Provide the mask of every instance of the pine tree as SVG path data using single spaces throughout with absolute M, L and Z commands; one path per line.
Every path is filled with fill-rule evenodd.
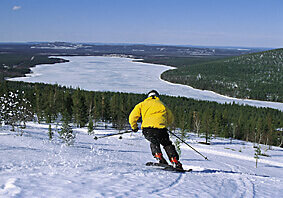
M 35 84 L 34 91 L 35 89 L 34 93 L 35 99 L 35 104 L 34 106 L 35 110 L 34 110 L 38 120 L 39 125 L 42 122 L 43 118 L 43 113 L 42 106 L 43 108 L 42 100 L 43 102 L 42 97 L 43 99 L 42 94 L 42 93 L 39 87 L 38 88 L 38 84 Z
M 119 107 L 118 98 L 115 93 L 114 93 L 110 100 L 110 105 L 109 103 L 110 111 L 110 117 L 112 124 L 114 128 L 117 128 L 118 122 Z
M 66 91 L 64 95 L 63 96 L 63 106 L 61 114 L 62 114 L 63 118 L 64 119 L 68 119 L 66 120 L 71 121 L 73 116 L 73 100 L 71 96 L 69 91 Z
M 62 124 L 62 127 L 60 131 L 58 131 L 59 135 L 61 140 L 68 145 L 68 146 L 73 144 L 75 141 L 75 134 L 74 134 L 71 126 L 70 126 L 68 121 L 66 120 L 64 120 Z
M 89 136 L 91 134 L 93 134 L 94 127 L 94 123 L 93 123 L 92 119 L 90 119 L 88 125 L 88 132 Z
M 88 118 L 87 107 L 85 103 L 86 103 L 84 95 L 82 95 L 80 96 L 79 105 L 79 127 L 83 127 L 87 124 L 88 120 Z
M 211 112 L 209 109 L 207 110 L 203 113 L 202 122 L 202 130 L 205 134 L 205 135 L 206 142 L 204 143 L 208 144 L 208 139 L 211 137 L 209 137 L 211 133 L 211 127 L 212 117 Z
M 12 126 L 12 127 L 11 131 L 15 131 L 15 125 L 17 125 L 18 127 L 18 133 L 19 131 L 19 127 L 21 128 L 21 136 L 22 134 L 22 129 L 24 128 L 26 121 L 32 120 L 33 119 L 33 115 L 32 108 L 30 103 L 24 96 L 24 92 L 20 93 L 19 92 L 19 91 L 14 92 L 10 91 L 7 96 L 5 93 L 0 99 L 0 110 L 1 108 L 0 115 L 0 120 L 1 120 L 8 124 Z
M 26 96 L 24 91 L 22 91 L 21 96 L 20 96 L 18 101 L 19 101 L 18 113 L 19 115 L 19 122 L 21 129 L 24 129 L 26 126 L 26 122 L 32 120 L 34 116 L 34 113 L 33 113 L 31 104 L 29 100 L 27 100 Z
M 260 145 L 258 145 L 255 150 L 254 157 L 256 160 L 256 169 L 257 167 L 259 156 L 260 154 L 261 156 L 261 149 Z
M 94 126 L 96 126 L 96 124 L 100 117 L 101 117 L 100 114 L 101 111 L 100 110 L 101 106 L 99 105 L 100 103 L 99 97 L 100 98 L 98 94 L 95 94 L 93 102 L 92 119 L 93 117 L 94 122 Z
M 73 111 L 75 120 L 78 127 L 84 127 L 88 121 L 87 110 L 86 102 L 85 97 L 80 89 L 78 88 L 73 95 Z
M 181 146 L 180 142 L 177 138 L 174 143 L 175 147 L 176 145 L 176 150 L 179 156 L 180 158 L 181 156 L 181 150 L 180 146 Z

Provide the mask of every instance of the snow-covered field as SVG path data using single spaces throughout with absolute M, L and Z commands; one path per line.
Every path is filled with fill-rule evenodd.
M 260 107 L 270 107 L 283 111 L 283 103 L 266 102 L 262 101 L 246 100 L 237 99 L 220 95 L 211 91 L 199 90 L 188 86 L 169 83 L 160 79 L 160 74 L 169 69 L 175 69 L 172 67 L 143 63 L 133 62 L 132 59 L 111 57 L 100 57 L 94 56 L 80 57 L 76 56 L 74 57 L 60 57 L 71 61 L 64 63 L 60 63 L 52 65 L 40 65 L 32 68 L 33 74 L 29 75 L 29 77 L 16 78 L 10 79 L 16 81 L 37 82 L 41 82 L 53 84 L 57 83 L 61 85 L 70 86 L 74 88 L 79 87 L 86 90 L 101 91 L 129 92 L 136 93 L 146 93 L 153 89 L 157 89 L 162 94 L 177 96 L 183 96 L 200 100 L 204 100 L 215 101 L 221 103 L 232 103 L 232 102 Z
M 66 146 L 59 141 L 58 136 L 49 142 L 47 134 L 48 126 L 29 123 L 23 136 L 15 136 L 16 132 L 10 132 L 6 125 L 0 129 L 0 197 L 6 198 L 13 197 L 24 197 L 28 198 L 39 197 L 54 197 L 58 198 L 69 197 L 146 197 L 178 197 L 233 198 L 268 197 L 277 198 L 282 197 L 283 189 L 283 148 L 274 147 L 267 151 L 268 157 L 260 156 L 258 168 L 255 168 L 254 150 L 253 144 L 234 140 L 231 145 L 229 140 L 219 139 L 212 140 L 213 144 L 208 146 L 196 143 L 201 139 L 192 134 L 187 142 L 210 160 L 205 159 L 185 145 L 181 144 L 181 161 L 185 168 L 192 168 L 193 172 L 183 173 L 168 172 L 143 165 L 148 161 L 154 161 L 151 155 L 148 142 L 144 138 L 141 133 L 124 134 L 122 140 L 115 136 L 93 140 L 94 135 L 87 135 L 87 129 L 76 129 L 76 141 L 73 146 Z M 118 132 L 112 129 L 104 129 L 98 127 L 95 131 L 95 137 Z

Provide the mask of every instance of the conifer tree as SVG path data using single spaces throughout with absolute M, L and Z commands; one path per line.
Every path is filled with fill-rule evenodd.
M 63 117 L 64 120 L 64 118 L 67 119 L 69 121 L 71 121 L 73 116 L 73 100 L 71 96 L 69 91 L 66 91 L 64 95 L 63 96 L 64 100 L 63 98 L 63 108 L 61 113 Z
M 119 109 L 118 98 L 116 94 L 114 93 L 111 98 L 110 101 L 109 108 L 110 106 L 110 117 L 113 127 L 116 128 L 118 124 L 118 115 L 120 110 Z
M 73 97 L 73 108 L 74 116 L 76 123 L 78 127 L 84 127 L 88 121 L 87 110 L 85 97 L 80 89 L 79 88 L 74 92 Z
M 72 145 L 75 141 L 75 133 L 74 135 L 72 127 L 69 124 L 68 120 L 64 119 L 66 120 L 63 120 L 62 127 L 60 131 L 58 131 L 59 135 L 60 135 L 60 139 L 69 146 L 70 145 Z
M 256 168 L 257 168 L 259 156 L 261 155 L 261 148 L 259 144 L 255 149 L 254 157 L 256 160 Z
M 256 127 L 255 142 L 257 142 L 259 145 L 262 141 L 263 133 L 264 133 L 263 126 L 263 122 L 261 117 L 259 117 L 257 123 Z
M 125 105 L 125 104 L 122 96 L 121 95 L 118 99 L 118 114 L 117 112 L 118 116 L 117 114 L 118 127 L 119 131 L 123 130 L 125 127 L 126 123 L 128 123 L 127 121 L 128 113 L 126 113 L 125 108 L 126 110 Z
M 208 109 L 203 113 L 202 118 L 202 130 L 205 134 L 205 136 L 206 142 L 204 143 L 208 144 L 208 139 L 211 137 L 209 137 L 211 133 L 211 124 L 212 120 L 211 111 Z
M 101 106 L 98 104 L 102 104 L 101 103 L 99 99 L 99 97 L 100 99 L 99 94 L 95 94 L 93 102 L 93 104 L 92 117 L 94 121 L 94 125 L 95 127 L 97 122 L 101 116 L 100 111 L 101 113 Z
M 88 132 L 89 136 L 91 134 L 93 134 L 94 127 L 94 123 L 93 123 L 92 119 L 90 119 L 88 125 Z
M 42 110 L 43 106 L 42 101 L 43 101 L 42 92 L 38 86 L 38 84 L 35 84 L 34 91 L 35 89 L 34 93 L 35 101 L 34 110 L 38 120 L 39 125 L 42 121 L 43 119 L 43 108 Z
M 266 142 L 266 149 L 268 144 L 269 145 L 269 149 L 271 149 L 271 145 L 273 144 L 273 138 L 274 132 L 273 127 L 274 129 L 273 124 L 273 122 L 270 114 L 268 114 L 267 119 L 267 125 L 268 129 L 267 127 Z M 267 148 L 265 151 L 266 153 Z
M 87 105 L 86 107 L 85 101 L 86 103 L 84 95 L 82 94 L 79 99 L 79 118 L 78 116 L 79 120 L 79 127 L 83 127 L 87 124 L 88 120 Z
M 4 94 L 0 99 L 0 110 L 1 108 L 0 115 L 0 120 L 1 120 L 8 124 L 12 126 L 12 127 L 11 131 L 15 131 L 15 125 L 16 125 L 22 129 L 25 125 L 25 121 L 32 120 L 33 116 L 32 108 L 30 103 L 24 96 L 24 92 L 21 93 L 17 90 L 15 93 L 11 91 L 7 94 L 9 95 Z

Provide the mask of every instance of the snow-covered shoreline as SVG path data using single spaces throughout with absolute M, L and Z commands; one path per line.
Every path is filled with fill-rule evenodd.
M 109 57 L 89 56 L 76 56 L 74 57 L 59 57 L 70 61 L 71 62 L 58 63 L 51 65 L 40 65 L 31 69 L 33 73 L 28 75 L 28 77 L 13 78 L 8 80 L 16 81 L 35 82 L 40 82 L 52 84 L 58 84 L 66 86 L 79 87 L 82 89 L 93 91 L 110 91 L 119 92 L 142 93 L 146 93 L 152 89 L 157 89 L 162 94 L 174 96 L 182 96 L 199 100 L 214 101 L 220 103 L 234 103 L 259 107 L 267 107 L 277 109 L 283 111 L 283 103 L 233 98 L 221 95 L 211 91 L 195 89 L 189 86 L 171 83 L 162 80 L 160 76 L 164 71 L 175 68 L 168 66 L 136 62 L 128 58 Z

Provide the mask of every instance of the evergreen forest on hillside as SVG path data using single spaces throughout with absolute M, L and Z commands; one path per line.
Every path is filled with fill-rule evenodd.
M 227 58 L 205 57 L 169 57 L 145 59 L 145 62 L 148 62 L 173 66 L 177 67 L 177 69 L 164 72 L 162 75 L 162 79 L 175 83 L 189 85 L 195 88 L 214 91 L 221 94 L 237 98 L 252 99 L 267 101 L 283 102 L 283 49 L 277 49 L 263 52 Z
M 136 104 L 144 100 L 147 95 L 138 94 L 107 92 L 101 92 L 87 91 L 69 88 L 56 85 L 48 85 L 40 83 L 35 84 L 18 82 L 5 82 L 0 85 L 0 106 L 1 110 L 0 119 L 6 123 L 12 126 L 15 131 L 23 130 L 26 121 L 32 120 L 41 123 L 50 123 L 63 122 L 67 128 L 72 124 L 78 127 L 88 127 L 90 134 L 96 126 L 97 122 L 104 121 L 106 127 L 113 127 L 122 130 L 129 129 L 128 118 L 129 114 Z M 181 129 L 182 137 L 186 138 L 186 132 L 194 132 L 205 137 L 208 143 L 211 137 L 217 136 L 234 139 L 238 139 L 271 145 L 282 146 L 282 135 L 276 130 L 283 126 L 283 112 L 268 108 L 259 108 L 234 104 L 219 104 L 215 102 L 199 101 L 182 97 L 174 97 L 161 95 L 161 99 L 173 112 L 175 119 L 174 123 L 170 130 Z M 51 124 L 48 134 L 51 140 L 52 135 Z

